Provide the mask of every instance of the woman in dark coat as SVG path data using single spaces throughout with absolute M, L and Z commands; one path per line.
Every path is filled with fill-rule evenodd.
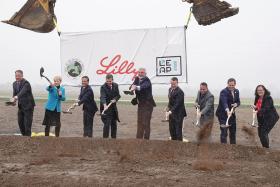
M 271 130 L 275 125 L 277 122 L 279 118 L 279 116 L 274 106 L 273 100 L 271 96 L 270 97 L 270 92 L 263 85 L 259 85 L 256 87 L 255 94 L 255 100 L 254 105 L 257 112 L 257 117 L 259 126 L 258 129 L 258 133 L 262 146 L 266 148 L 269 148 L 269 139 L 268 135 Z

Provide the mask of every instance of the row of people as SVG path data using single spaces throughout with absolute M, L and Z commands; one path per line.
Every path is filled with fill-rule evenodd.
M 239 91 L 236 87 L 236 79 L 230 78 L 227 82 L 227 87 L 223 89 L 220 93 L 218 106 L 215 114 L 218 119 L 220 126 L 220 143 L 227 143 L 227 138 L 229 133 L 229 138 L 230 144 L 236 144 L 236 134 L 237 120 L 236 116 L 235 109 L 241 105 L 240 100 Z M 261 143 L 263 147 L 269 148 L 269 139 L 268 135 L 279 119 L 279 116 L 273 102 L 273 100 L 269 92 L 264 85 L 258 85 L 255 90 L 255 98 L 254 105 L 252 106 L 257 117 L 258 125 L 258 134 Z M 213 124 L 214 118 L 214 97 L 208 89 L 208 84 L 204 82 L 200 84 L 200 89 L 197 95 L 195 103 L 197 107 L 199 106 L 198 118 L 200 119 L 200 126 L 206 125 Z M 172 109 L 168 112 L 171 114 L 171 120 L 169 120 L 171 130 L 175 123 L 171 121 L 177 120 L 178 125 L 177 125 L 180 129 L 175 131 L 179 134 L 171 139 L 177 139 L 182 140 L 181 130 L 182 124 L 182 119 L 185 115 L 185 109 L 181 108 L 181 112 L 178 111 L 177 110 L 173 116 L 174 106 L 179 107 L 180 102 L 183 102 L 182 95 L 184 95 L 182 90 L 178 88 L 177 84 L 178 82 L 176 78 L 172 78 L 171 83 L 171 88 L 169 92 L 169 105 L 172 104 L 172 100 L 176 100 L 175 104 L 168 107 Z M 178 114 L 183 114 L 181 115 L 178 118 Z M 177 90 L 172 94 L 173 90 Z M 172 129 L 170 133 L 172 137 Z M 176 83 L 174 85 L 174 79 Z
M 151 120 L 153 109 L 156 105 L 153 97 L 151 80 L 147 77 L 145 68 L 138 69 L 138 76 L 134 81 L 130 87 L 130 91 L 135 93 L 136 97 L 132 103 L 138 105 L 137 114 L 137 129 L 136 138 L 141 139 L 150 139 Z M 236 80 L 232 78 L 227 81 L 227 87 L 220 92 L 219 102 L 216 113 L 220 126 L 220 139 L 221 143 L 227 143 L 227 138 L 229 133 L 229 139 L 231 144 L 236 144 L 236 118 L 235 109 L 240 106 L 240 102 L 239 91 L 236 87 Z M 100 87 L 100 108 L 101 118 L 104 124 L 103 129 L 103 137 L 108 139 L 111 129 L 111 138 L 116 138 L 117 134 L 117 123 L 119 120 L 117 103 L 121 96 L 119 92 L 118 84 L 113 81 L 113 75 L 107 75 L 105 84 Z M 23 136 L 31 136 L 31 130 L 34 108 L 35 104 L 30 84 L 28 81 L 23 78 L 23 72 L 18 69 L 15 73 L 16 80 L 13 84 L 13 96 L 12 101 L 18 101 L 18 122 L 20 130 Z M 279 119 L 278 115 L 269 92 L 262 84 L 256 87 L 254 107 L 257 114 L 258 124 L 258 134 L 263 147 L 269 147 L 269 140 L 268 135 L 271 130 Z M 170 87 L 168 95 L 169 100 L 166 115 L 168 116 L 170 136 L 172 140 L 183 141 L 182 129 L 184 119 L 187 115 L 184 103 L 184 92 L 178 85 L 178 78 L 172 77 L 170 83 Z M 61 126 L 60 118 L 61 112 L 61 101 L 65 101 L 65 90 L 61 83 L 61 77 L 56 76 L 53 83 L 46 88 L 49 93 L 47 102 L 45 105 L 45 114 L 43 122 L 45 126 L 45 135 L 48 136 L 50 131 L 50 126 L 55 126 L 55 134 L 58 138 Z M 85 75 L 82 79 L 82 85 L 79 97 L 75 105 L 78 106 L 83 105 L 83 113 L 84 137 L 92 137 L 93 131 L 93 120 L 98 108 L 94 98 L 94 94 L 89 82 L 89 78 Z M 201 126 L 210 122 L 208 121 L 214 121 L 214 97 L 208 89 L 208 84 L 204 82 L 200 84 L 200 89 L 197 96 L 195 105 L 199 107 L 198 118 L 199 116 Z

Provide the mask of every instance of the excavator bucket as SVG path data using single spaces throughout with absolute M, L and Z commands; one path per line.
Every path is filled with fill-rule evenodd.
M 204 25 L 204 26 L 212 24 L 217 22 L 221 20 L 222 19 L 236 15 L 239 11 L 239 8 L 233 8 L 230 4 L 225 1 L 215 0 L 181 0 L 184 2 L 193 3 L 192 12 L 199 25 Z
M 55 24 L 56 22 L 56 17 L 54 13 L 54 8 L 56 0 L 28 0 L 25 4 L 19 11 L 14 14 L 10 20 L 6 21 L 2 21 L 2 22 L 9 24 L 26 29 L 41 33 L 48 33 L 52 31 L 56 26 Z

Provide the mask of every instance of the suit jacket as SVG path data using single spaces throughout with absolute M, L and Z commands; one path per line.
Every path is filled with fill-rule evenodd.
M 257 119 L 258 117 L 258 122 L 259 124 L 265 126 L 263 127 L 268 127 L 272 126 L 273 127 L 279 119 L 279 116 L 274 105 L 272 97 L 268 95 L 269 96 L 264 96 L 263 101 L 262 99 L 262 104 L 261 108 L 258 112 Z M 254 104 L 256 105 L 258 100 L 258 96 L 257 98 L 256 96 Z
M 173 90 L 171 89 L 173 88 L 169 88 L 169 92 L 168 96 L 169 100 L 168 107 L 171 112 L 172 112 L 171 117 L 175 118 L 173 119 L 179 119 L 177 120 L 184 118 L 186 116 L 187 116 L 185 108 L 184 99 L 184 92 L 178 87 Z
M 48 100 L 45 105 L 45 107 L 46 109 L 51 111 L 55 111 L 55 108 L 57 112 L 61 112 L 61 101 L 65 101 L 66 97 L 65 99 L 65 91 L 64 87 L 60 86 L 60 87 L 58 90 L 56 86 L 53 87 L 49 86 L 45 89 L 49 92 L 48 96 Z M 60 96 L 58 95 L 58 91 L 61 91 L 62 93 L 62 95 Z
M 30 84 L 27 80 L 23 79 L 19 84 L 19 89 L 17 89 L 17 82 L 16 80 L 13 84 L 13 97 L 16 96 L 18 97 L 18 107 L 24 110 L 33 110 L 35 105 L 34 96 L 33 98 L 32 89 Z
M 233 92 L 234 94 L 234 98 L 232 93 L 227 87 L 220 92 L 220 95 L 218 107 L 216 111 L 216 115 L 219 119 L 224 120 L 228 119 L 227 118 L 227 114 L 226 109 L 228 108 L 230 111 L 232 107 L 231 105 L 235 103 L 237 103 L 238 106 L 240 106 L 239 90 L 237 89 L 236 88 Z M 235 114 L 232 115 L 235 116 Z
M 111 100 L 115 99 L 117 102 L 121 97 L 119 93 L 118 83 L 113 83 L 112 86 L 112 88 L 105 83 L 105 84 L 102 85 L 100 89 L 100 112 L 102 113 L 104 109 L 104 104 L 109 104 Z M 115 103 L 110 106 L 110 108 L 105 112 L 108 114 L 115 114 L 116 117 L 119 122 L 119 120 L 118 111 L 116 103 Z
M 196 102 L 200 107 L 201 114 L 201 118 L 205 123 L 208 120 L 212 120 L 214 117 L 214 97 L 209 90 L 205 95 L 201 95 L 200 90 L 197 95 Z
M 80 100 L 78 104 L 81 105 L 83 104 L 83 110 L 89 112 L 94 113 L 99 110 L 98 109 L 96 103 L 94 99 L 94 94 L 92 88 L 89 86 L 85 87 L 81 87 L 80 95 L 79 96 L 79 100 Z
M 141 81 L 137 76 L 132 84 L 135 85 L 139 87 L 140 89 L 139 91 L 138 89 L 134 92 L 136 93 L 136 97 L 139 103 L 147 103 L 153 105 L 151 106 L 156 106 L 155 102 L 153 98 L 152 91 L 152 85 L 150 79 L 147 77 L 142 78 Z

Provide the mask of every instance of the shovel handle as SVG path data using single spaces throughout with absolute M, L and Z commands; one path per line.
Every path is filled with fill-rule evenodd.
M 104 115 L 105 111 L 107 111 L 109 108 L 113 103 L 114 102 L 110 102 L 107 107 L 103 110 L 102 115 Z
M 230 119 L 234 111 L 235 107 L 232 107 L 231 112 L 230 110 L 230 115 L 228 117 L 226 122 L 226 126 L 231 126 L 227 123 L 229 123 L 229 119 Z
M 52 83 L 49 78 L 43 75 L 40 76 L 44 78 L 51 84 L 52 84 Z

